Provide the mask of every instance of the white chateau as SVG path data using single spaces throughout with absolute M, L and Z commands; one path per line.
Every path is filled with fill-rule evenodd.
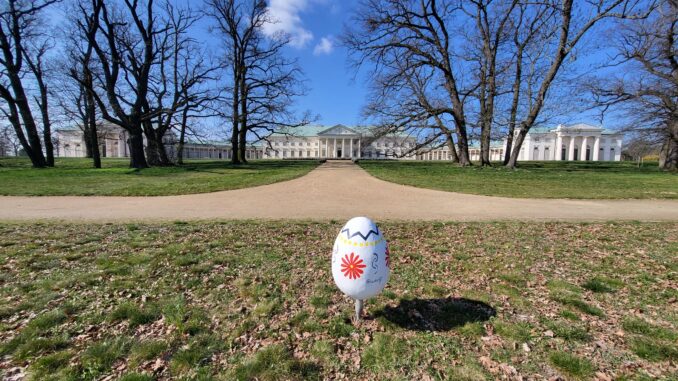
M 367 130 L 356 127 L 348 127 L 340 124 L 331 127 L 311 125 L 291 129 L 289 134 L 274 134 L 268 138 L 268 144 L 258 143 L 247 148 L 247 159 L 295 159 L 318 158 L 428 160 L 450 160 L 449 149 L 445 146 L 433 149 L 421 148 L 413 152 L 417 142 L 415 137 L 404 135 L 391 135 L 375 137 Z M 576 124 L 569 126 L 559 125 L 554 128 L 533 128 L 524 141 L 519 157 L 520 161 L 580 160 L 585 161 L 621 161 L 622 135 L 618 132 L 584 124 Z M 100 141 L 102 157 L 129 157 L 126 132 L 120 128 L 108 126 L 100 130 Z M 230 143 L 214 142 L 201 143 L 189 142 L 184 146 L 184 159 L 230 159 L 232 154 Z M 86 153 L 83 133 L 78 129 L 57 131 L 58 146 L 57 151 L 59 156 L 70 157 L 84 157 Z M 506 139 L 500 142 L 494 142 L 490 148 L 490 159 L 494 161 L 502 161 L 506 145 Z M 479 161 L 480 150 L 478 146 L 469 147 L 470 160 Z M 175 152 L 176 139 L 172 136 L 167 141 L 168 154 L 173 156 Z

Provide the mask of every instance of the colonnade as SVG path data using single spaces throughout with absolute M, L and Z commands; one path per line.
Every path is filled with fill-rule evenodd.
M 361 158 L 361 139 L 359 138 L 349 137 L 351 138 L 319 138 L 319 149 L 320 157 L 327 158 Z M 354 140 L 357 139 L 357 151 L 355 156 L 354 154 Z
M 556 153 L 555 160 L 567 160 L 571 161 L 576 160 L 586 161 L 587 159 L 593 161 L 599 161 L 600 141 L 600 136 L 567 136 L 558 134 L 556 138 Z M 567 149 L 565 159 L 562 152 L 563 146 L 567 141 Z M 587 158 L 587 149 L 591 150 L 590 154 Z M 576 144 L 578 140 L 580 144 Z

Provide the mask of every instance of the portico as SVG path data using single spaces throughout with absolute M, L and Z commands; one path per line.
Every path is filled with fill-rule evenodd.
M 321 158 L 361 158 L 361 135 L 356 131 L 345 126 L 338 125 L 318 133 L 318 138 Z
M 556 151 L 555 160 L 582 161 L 601 161 L 606 160 L 613 161 L 618 160 L 617 156 L 621 151 L 621 136 L 616 133 L 611 133 L 597 127 L 581 124 L 570 127 L 560 126 L 554 130 L 556 137 Z

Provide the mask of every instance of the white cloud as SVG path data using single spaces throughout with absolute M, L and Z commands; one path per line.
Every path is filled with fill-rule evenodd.
M 314 51 L 314 55 L 331 54 L 334 49 L 334 45 L 332 39 L 328 36 L 329 37 L 325 37 L 321 38 L 320 42 L 315 46 Z
M 266 35 L 271 36 L 281 32 L 287 34 L 290 39 L 290 45 L 296 48 L 304 48 L 313 38 L 313 33 L 304 28 L 300 15 L 308 6 L 309 0 L 271 0 L 267 9 L 275 22 L 264 25 L 263 30 Z

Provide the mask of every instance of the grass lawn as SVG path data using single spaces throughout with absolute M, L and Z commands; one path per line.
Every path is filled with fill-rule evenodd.
M 32 168 L 29 160 L 22 158 L 0 158 L 0 195 L 23 195 L 38 196 L 61 195 L 134 196 L 152 196 L 200 193 L 249 187 L 293 179 L 307 173 L 318 165 L 317 161 L 298 161 L 266 160 L 252 161 L 249 165 L 234 166 L 225 161 L 192 160 L 182 166 L 168 167 L 160 167 L 138 170 L 128 168 L 129 159 L 102 159 L 102 169 L 92 169 L 91 159 L 57 158 L 54 168 L 38 169 Z
M 639 169 L 636 164 L 629 162 L 521 162 L 517 170 L 509 170 L 499 165 L 489 168 L 478 167 L 462 168 L 452 164 L 443 162 L 374 161 L 360 161 L 360 166 L 374 176 L 383 180 L 418 187 L 473 194 L 526 198 L 618 199 L 627 198 L 663 198 L 674 199 L 678 198 L 678 174 L 659 171 L 656 163 L 647 163 Z
M 592 379 L 596 374 L 619 380 L 677 379 L 678 375 L 678 223 L 571 224 L 567 223 L 391 223 L 380 226 L 390 244 L 393 273 L 384 293 L 366 304 L 367 319 L 357 327 L 350 323 L 353 305 L 335 288 L 330 272 L 330 251 L 341 223 L 240 222 L 177 223 L 153 225 L 0 224 L 0 378 L 27 376 L 33 379 L 99 379 L 150 380 L 154 379 L 289 380 L 337 378 L 388 380 L 489 380 L 520 375 L 534 379 Z

